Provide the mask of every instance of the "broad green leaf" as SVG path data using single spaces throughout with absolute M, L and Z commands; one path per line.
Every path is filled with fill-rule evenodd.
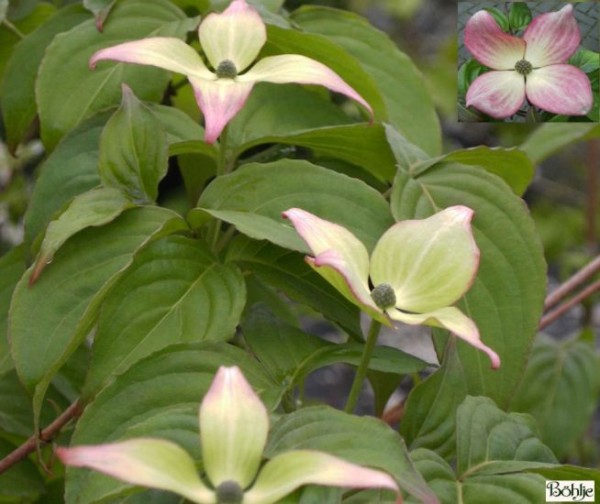
M 491 399 L 484 397 L 476 397 L 468 396 L 457 410 L 456 418 L 457 432 L 457 472 L 458 476 L 464 476 L 475 468 L 482 471 L 486 464 L 494 461 L 529 462 L 556 463 L 556 459 L 551 450 L 538 439 L 533 429 L 535 424 L 532 417 L 516 413 L 506 413 L 498 408 Z
M 240 232 L 256 239 L 267 239 L 278 245 L 305 252 L 306 247 L 291 226 L 281 217 L 281 213 L 295 206 L 314 213 L 325 219 L 337 222 L 352 231 L 370 250 L 385 230 L 393 223 L 385 199 L 376 191 L 361 181 L 331 171 L 304 161 L 282 160 L 267 164 L 249 164 L 229 175 L 220 177 L 208 186 L 200 198 L 196 212 L 205 211 L 218 218 L 235 225 Z
M 513 190 L 515 194 L 522 195 L 532 180 L 535 172 L 532 163 L 525 153 L 516 148 L 489 147 L 481 146 L 458 150 L 436 157 L 430 157 L 416 146 L 412 144 L 390 125 L 384 125 L 386 138 L 396 159 L 398 167 L 413 176 L 417 176 L 439 162 L 454 162 L 481 167 L 485 170 L 496 175 L 504 180 Z
M 116 0 L 83 0 L 84 7 L 93 13 L 95 17 L 96 21 L 96 25 L 99 31 L 103 31 L 103 26 L 106 19 L 110 13 L 116 2 Z
M 261 395 L 268 408 L 274 408 L 280 395 L 279 386 L 267 377 L 259 364 L 241 349 L 223 343 L 215 344 L 184 344 L 168 347 L 137 363 L 100 392 L 94 400 L 85 410 L 78 423 L 72 439 L 72 445 L 103 443 L 138 437 L 153 437 L 167 439 L 176 443 L 189 452 L 197 462 L 200 458 L 200 447 L 198 431 L 198 407 L 220 365 L 238 365 L 255 390 Z M 66 503 L 93 503 L 105 498 L 116 498 L 126 492 L 131 493 L 130 486 L 95 472 L 68 468 L 67 472 L 66 493 Z
M 488 70 L 488 67 L 481 64 L 475 59 L 471 58 L 461 65 L 458 71 L 458 92 L 459 96 L 465 96 L 470 84 L 481 74 Z
M 18 283 L 12 301 L 9 317 L 9 329 L 11 336 L 11 351 L 19 377 L 30 392 L 34 392 L 34 410 L 37 419 L 44 393 L 52 377 L 89 332 L 96 320 L 99 307 L 107 291 L 121 273 L 130 263 L 135 252 L 151 240 L 183 228 L 184 224 L 178 216 L 170 211 L 155 206 L 128 210 L 107 226 L 83 230 L 67 242 L 57 253 L 52 264 L 45 269 L 44 273 L 33 286 L 29 286 L 31 267 Z
M 492 371 L 486 356 L 460 341 L 457 342 L 457 357 L 460 362 L 456 371 L 460 373 L 468 394 L 489 396 L 501 406 L 506 407 L 521 379 L 531 344 L 536 332 L 545 293 L 546 280 L 543 253 L 531 218 L 521 200 L 497 177 L 478 168 L 454 163 L 444 163 L 433 166 L 414 178 L 401 170 L 397 175 L 391 198 L 392 211 L 398 220 L 424 217 L 449 206 L 460 204 L 468 206 L 476 212 L 473 224 L 475 239 L 481 251 L 480 266 L 474 283 L 458 306 L 477 324 L 483 341 L 502 357 L 500 370 Z M 452 381 L 437 389 L 430 386 L 424 400 L 434 413 L 439 406 L 443 411 L 436 412 L 450 425 L 453 421 L 452 410 L 458 406 L 457 398 L 450 389 L 458 378 L 454 377 Z M 443 434 L 448 429 L 439 424 L 439 437 L 433 432 L 426 446 L 432 448 L 447 442 Z M 427 419 L 418 415 L 411 421 L 421 424 Z M 445 373 L 446 362 L 438 373 Z
M 574 55 L 569 59 L 568 63 L 577 67 L 585 73 L 590 73 L 595 71 L 600 68 L 600 53 L 592 51 L 581 46 Z
M 399 171 L 392 193 L 392 211 L 397 219 L 420 218 L 456 204 L 467 205 L 475 211 L 473 226 L 476 241 L 482 253 L 477 278 L 461 304 L 465 311 L 477 324 L 484 340 L 501 355 L 507 357 L 498 371 L 490 371 L 483 354 L 465 346 L 459 341 L 458 351 L 465 368 L 471 394 L 483 391 L 502 405 L 507 403 L 520 379 L 527 352 L 535 334 L 545 292 L 545 265 L 540 244 L 535 233 L 534 224 L 521 199 L 517 197 L 495 176 L 477 168 L 456 163 L 444 163 L 434 166 L 414 178 Z
M 499 27 L 505 32 L 508 32 L 510 28 L 510 25 L 508 17 L 505 12 L 495 7 L 488 7 L 483 10 L 488 11 L 494 18 Z
M 253 353 L 278 381 L 286 381 L 291 388 L 312 371 L 328 365 L 341 362 L 357 366 L 360 361 L 364 345 L 355 342 L 335 344 L 314 336 L 273 317 L 267 310 L 260 308 L 253 310 L 242 325 L 242 332 Z M 368 367 L 373 370 L 391 373 L 402 374 L 419 372 L 429 365 L 427 363 L 392 347 L 377 346 Z
M 165 176 L 168 166 L 168 150 L 165 130 L 160 121 L 151 110 L 139 101 L 128 86 L 123 85 L 123 99 L 119 108 L 106 123 L 101 135 L 98 171 L 103 185 L 116 188 L 127 194 L 133 201 L 144 204 L 154 202 L 158 194 L 158 183 Z
M 539 164 L 543 160 L 557 151 L 571 144 L 577 143 L 592 138 L 596 138 L 600 137 L 600 125 L 588 124 L 545 124 L 538 127 L 525 141 L 519 148 L 526 153 L 535 165 Z
M 37 71 L 47 46 L 57 33 L 68 30 L 90 17 L 79 5 L 71 5 L 58 11 L 48 20 L 22 40 L 15 46 L 10 59 L 6 58 L 7 62 L 0 95 L 0 101 L 4 123 L 6 127 L 6 142 L 10 150 L 14 152 L 36 115 L 35 90 L 35 82 Z M 2 48 L 7 46 L 0 44 Z
M 511 404 L 511 410 L 530 414 L 536 418 L 542 438 L 558 457 L 563 457 L 587 429 L 593 415 L 600 391 L 600 374 L 598 370 L 600 361 L 592 346 L 577 339 L 555 342 L 547 338 L 539 338 L 535 344 L 521 386 Z
M 244 269 L 250 271 L 267 284 L 283 292 L 293 300 L 307 305 L 319 311 L 323 316 L 339 325 L 356 339 L 361 339 L 360 314 L 358 307 L 348 301 L 330 284 L 305 263 L 303 256 L 288 250 L 276 246 L 266 241 L 256 241 L 240 235 L 232 243 L 228 251 L 227 260 L 234 262 Z
M 357 464 L 368 466 L 385 471 L 392 475 L 402 489 L 421 499 L 422 503 L 434 503 L 438 502 L 411 462 L 403 440 L 396 432 L 378 419 L 367 417 L 358 417 L 327 407 L 308 407 L 279 418 L 272 427 L 265 455 L 269 458 L 285 451 L 296 449 L 314 449 L 335 455 Z
M 531 22 L 532 18 L 532 14 L 530 9 L 528 5 L 524 2 L 512 2 L 510 5 L 508 17 L 510 27 L 514 31 L 520 30 L 526 27 Z
M 8 62 L 15 54 L 20 42 L 39 27 L 44 25 L 48 19 L 52 17 L 56 10 L 55 6 L 45 2 L 37 2 L 32 7 L 31 12 L 26 12 L 24 17 L 11 16 L 12 6 L 9 10 L 9 19 L 0 22 L 0 82 L 6 73 Z
M 32 501 L 44 491 L 44 481 L 36 465 L 30 459 L 24 459 L 9 469 L 10 470 L 0 475 L 0 502 L 14 503 L 17 504 Z M 0 460 L 17 448 L 17 447 L 0 437 Z
M 17 247 L 0 257 L 0 375 L 12 369 L 14 365 L 10 356 L 7 331 L 8 327 L 8 314 L 11 298 L 16 285 L 26 269 L 23 247 Z
M 204 243 L 179 236 L 170 236 L 152 243 L 135 256 L 131 265 L 111 290 L 102 308 L 94 341 L 91 364 L 84 395 L 88 396 L 95 393 L 110 376 L 120 374 L 137 361 L 153 352 L 175 343 L 227 340 L 233 336 L 245 303 L 245 288 L 242 276 L 233 264 L 219 264 Z
M 99 187 L 76 196 L 58 219 L 53 221 L 48 225 L 32 275 L 33 283 L 41 273 L 43 268 L 52 261 L 55 253 L 71 236 L 88 227 L 95 227 L 104 225 L 113 220 L 125 210 L 133 206 L 132 202 L 118 189 L 106 187 Z
M 470 503 L 487 502 L 498 504 L 507 502 L 525 504 L 539 501 L 544 492 L 545 479 L 529 472 L 542 468 L 557 468 L 556 460 L 550 449 L 537 438 L 533 428 L 533 419 L 526 415 L 502 412 L 489 398 L 468 396 L 456 412 L 456 443 L 457 465 L 456 471 L 437 453 L 421 448 L 411 452 L 411 457 L 417 468 L 443 503 Z
M 109 114 L 104 113 L 98 115 L 83 123 L 69 134 L 50 155 L 40 167 L 40 173 L 35 185 L 30 203 L 24 218 L 25 226 L 25 241 L 30 248 L 35 239 L 42 233 L 50 221 L 76 196 L 91 190 L 99 185 L 100 181 L 97 171 L 99 137 Z
M 30 245 L 58 212 L 62 209 L 76 196 L 92 189 L 100 184 L 100 180 L 97 168 L 99 156 L 99 140 L 103 127 L 110 116 L 110 112 L 103 112 L 84 122 L 66 136 L 46 160 L 41 168 L 39 177 L 35 185 L 30 205 L 25 216 L 25 241 Z M 175 151 L 181 145 L 189 142 L 205 145 L 201 140 L 203 136 L 203 130 L 182 112 L 172 107 L 151 104 L 150 109 L 162 122 L 167 132 L 167 139 L 170 151 Z M 214 156 L 216 152 L 214 148 L 203 150 L 207 156 Z
M 171 36 L 182 38 L 197 24 L 197 20 L 186 18 L 183 12 L 166 0 L 129 0 L 116 4 L 103 32 L 98 31 L 92 18 L 67 32 L 57 35 L 48 47 L 41 66 L 36 88 L 43 141 L 48 150 L 52 150 L 61 138 L 84 119 L 101 110 L 118 104 L 121 97 L 120 83 L 127 83 L 141 100 L 157 101 L 161 99 L 165 87 L 169 80 L 169 73 L 153 67 L 120 63 L 100 63 L 95 71 L 89 69 L 88 62 L 92 54 L 99 49 L 129 40 L 153 36 Z
M 274 143 L 294 145 L 309 148 L 316 155 L 340 159 L 361 167 L 379 180 L 391 180 L 395 173 L 395 160 L 386 141 L 383 127 L 378 125 L 355 124 L 357 125 L 348 125 L 325 127 L 302 131 L 285 135 L 273 134 L 248 143 L 243 145 L 243 150 L 265 143 Z
M 377 30 L 364 19 L 349 12 L 323 8 L 306 6 L 299 9 L 292 14 L 291 20 L 305 31 L 320 35 L 344 48 L 347 52 L 359 61 L 361 65 L 373 78 L 385 104 L 386 115 L 378 117 L 391 123 L 411 141 L 430 155 L 440 155 L 441 143 L 440 127 L 433 103 L 422 75 L 412 62 L 384 33 Z
M 267 43 L 263 52 L 271 53 L 300 54 L 317 60 L 331 68 L 339 75 L 369 103 L 374 111 L 377 119 L 387 120 L 388 116 L 386 106 L 382 94 L 378 88 L 375 80 L 361 64 L 358 59 L 354 57 L 340 45 L 324 36 L 307 30 L 302 31 L 268 24 L 267 29 Z
M 435 447 L 436 452 L 447 457 L 455 452 L 455 425 L 454 420 L 456 408 L 463 400 L 467 393 L 467 387 L 463 378 L 464 372 L 460 361 L 456 353 L 456 343 L 450 340 L 441 368 L 411 390 L 406 403 L 404 416 L 400 425 L 400 432 L 412 450 L 421 447 Z
M 282 85 L 267 83 L 258 83 L 254 88 L 248 100 L 242 109 L 228 125 L 227 134 L 227 143 L 240 153 L 250 147 L 268 141 L 260 141 L 263 137 L 276 136 L 286 137 L 301 131 L 330 126 L 349 124 L 351 120 L 340 108 L 329 100 L 324 98 L 323 93 L 311 91 L 299 85 Z
M 527 469 L 527 472 L 539 474 L 550 480 L 593 480 L 595 483 L 596 492 L 600 485 L 600 470 L 586 467 L 570 465 L 562 465 L 555 467 L 543 467 Z

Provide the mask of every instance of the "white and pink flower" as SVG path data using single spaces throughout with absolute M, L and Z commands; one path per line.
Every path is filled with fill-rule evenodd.
M 153 37 L 121 44 L 99 50 L 90 58 L 90 67 L 94 68 L 99 61 L 108 60 L 154 66 L 186 75 L 193 88 L 198 105 L 204 114 L 205 124 L 205 142 L 214 143 L 230 120 L 240 111 L 257 82 L 292 83 L 324 86 L 333 91 L 343 94 L 364 106 L 372 117 L 373 112 L 369 104 L 335 72 L 320 62 L 302 55 L 288 54 L 265 57 L 252 65 L 266 41 L 266 27 L 256 9 L 243 0 L 235 0 L 220 14 L 212 13 L 205 18 L 198 29 L 200 43 L 211 70 L 195 50 L 177 38 L 163 37 Z
M 107 444 L 57 448 L 55 452 L 65 465 L 90 468 L 131 484 L 174 492 L 197 504 L 217 504 L 221 502 L 252 504 L 274 504 L 296 489 L 306 484 L 354 488 L 377 488 L 388 489 L 398 493 L 398 486 L 392 477 L 381 471 L 360 466 L 323 452 L 302 449 L 279 453 L 260 467 L 269 429 L 269 418 L 267 410 L 238 367 L 225 367 L 221 366 L 200 406 L 199 422 L 205 479 L 200 478 L 194 462 L 189 454 L 176 444 L 163 439 L 141 438 Z
M 591 110 L 593 103 L 591 84 L 584 72 L 572 65 L 567 64 L 568 60 L 576 51 L 580 43 L 580 32 L 572 12 L 574 7 L 569 3 L 559 11 L 543 14 L 533 19 L 521 38 L 503 32 L 489 12 L 482 10 L 471 16 L 465 28 L 465 44 L 476 60 L 493 70 L 479 76 L 469 87 L 466 97 L 466 106 L 472 106 L 497 119 L 509 117 L 519 111 L 526 98 L 531 104 L 551 113 L 577 116 L 586 114 Z
M 469 344 L 487 354 L 494 369 L 500 367 L 500 358 L 496 352 L 482 342 L 476 324 L 458 308 L 452 305 L 462 297 L 472 284 L 478 269 L 480 253 L 473 236 L 471 226 L 473 211 L 465 206 L 452 206 L 423 220 L 409 220 L 398 222 L 382 235 L 370 256 L 364 244 L 347 229 L 335 223 L 327 221 L 301 209 L 292 208 L 282 214 L 289 220 L 314 255 L 305 258 L 309 265 L 351 301 L 376 320 L 388 325 L 394 320 L 413 325 L 425 325 L 447 329 Z

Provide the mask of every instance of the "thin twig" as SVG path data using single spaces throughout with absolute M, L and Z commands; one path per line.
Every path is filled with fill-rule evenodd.
M 539 330 L 543 329 L 555 321 L 574 306 L 579 303 L 584 299 L 590 296 L 600 290 L 600 279 L 584 289 L 554 310 L 545 315 L 540 321 Z
M 546 297 L 545 306 L 546 310 L 554 306 L 568 294 L 585 281 L 590 278 L 595 274 L 600 271 L 600 255 L 599 255 L 550 294 Z
M 80 403 L 77 401 L 73 403 L 58 417 L 47 427 L 40 432 L 39 436 L 34 435 L 12 452 L 0 461 L 0 474 L 1 474 L 36 450 L 37 442 L 45 444 L 53 440 L 60 431 L 67 423 L 81 414 Z
M 586 207 L 586 216 L 587 226 L 586 239 L 589 249 L 594 253 L 598 253 L 597 218 L 599 207 L 599 199 L 598 195 L 600 187 L 600 166 L 599 162 L 600 156 L 600 140 L 590 140 L 588 147 L 587 174 L 587 181 L 586 186 L 587 190 Z

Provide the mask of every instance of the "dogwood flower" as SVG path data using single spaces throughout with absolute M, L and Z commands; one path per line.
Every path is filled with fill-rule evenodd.
M 289 54 L 265 57 L 248 69 L 257 57 L 266 40 L 266 27 L 258 12 L 244 0 L 235 0 L 220 14 L 212 13 L 205 18 L 198 29 L 200 43 L 212 70 L 208 68 L 198 53 L 179 39 L 167 37 L 153 37 L 125 43 L 102 49 L 93 54 L 89 64 L 94 69 L 98 61 L 110 60 L 154 66 L 186 75 L 193 88 L 197 102 L 205 117 L 205 141 L 213 144 L 228 123 L 243 107 L 255 83 L 259 82 L 308 84 L 325 86 L 331 90 L 345 95 L 363 105 L 372 116 L 373 112 L 369 104 L 335 72 L 323 64 L 305 56 Z
M 235 367 L 220 367 L 200 406 L 199 419 L 203 464 L 210 487 L 200 478 L 190 455 L 177 445 L 167 440 L 145 438 L 133 439 L 110 444 L 56 449 L 57 456 L 67 465 L 90 468 L 129 483 L 174 492 L 195 503 L 204 504 L 274 504 L 299 487 L 308 484 L 357 488 L 384 488 L 398 492 L 397 484 L 389 475 L 383 472 L 362 467 L 325 453 L 311 450 L 293 450 L 276 455 L 260 469 L 262 454 L 266 443 L 269 427 L 268 412 L 239 369 Z
M 586 115 L 593 105 L 591 84 L 584 72 L 567 62 L 570 56 L 575 53 L 580 43 L 580 32 L 572 12 L 574 7 L 569 3 L 559 11 L 543 14 L 533 19 L 521 38 L 504 33 L 497 24 L 491 14 L 484 10 L 479 11 L 470 18 L 465 27 L 465 45 L 477 60 L 493 70 L 478 77 L 468 88 L 465 105 L 472 106 L 497 119 L 509 117 L 519 110 L 526 98 L 535 106 L 552 113 L 570 115 Z
M 363 243 L 344 227 L 322 219 L 301 209 L 293 208 L 284 212 L 283 216 L 289 219 L 312 253 L 305 261 L 351 301 L 375 319 L 387 325 L 392 325 L 390 319 L 414 325 L 426 325 L 445 328 L 474 347 L 485 352 L 489 356 L 493 369 L 500 366 L 500 357 L 481 341 L 478 329 L 474 322 L 453 305 L 471 286 L 478 268 L 480 253 L 473 236 L 470 224 L 473 214 L 472 209 L 462 206 L 452 206 L 424 220 L 409 220 L 398 222 L 383 234 L 376 245 L 370 257 Z

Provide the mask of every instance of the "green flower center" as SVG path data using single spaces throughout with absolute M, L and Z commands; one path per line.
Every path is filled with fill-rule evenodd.
M 531 72 L 533 68 L 531 63 L 524 59 L 519 61 L 515 64 L 515 70 L 519 73 L 525 76 Z
M 243 500 L 244 494 L 243 490 L 237 482 L 228 480 L 221 483 L 216 489 L 217 504 L 241 504 Z
M 223 78 L 234 79 L 237 75 L 237 69 L 234 63 L 230 60 L 226 59 L 226 60 L 221 61 L 218 65 L 216 69 L 216 74 L 218 78 Z
M 392 286 L 386 283 L 382 283 L 375 287 L 371 292 L 371 296 L 376 305 L 381 309 L 384 310 L 388 308 L 394 307 L 396 303 L 396 296 Z

